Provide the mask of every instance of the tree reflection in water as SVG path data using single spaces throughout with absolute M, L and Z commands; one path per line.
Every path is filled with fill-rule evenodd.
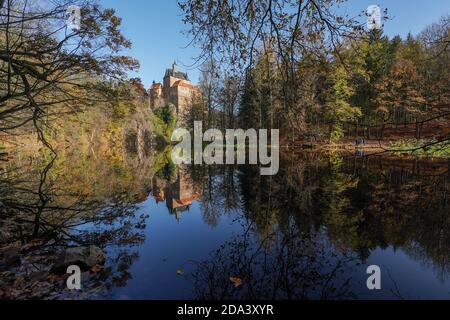
M 262 177 L 257 174 L 258 168 L 247 166 L 239 167 L 240 188 L 236 189 L 233 198 L 242 197 L 241 209 L 242 215 L 238 220 L 246 224 L 247 231 L 222 246 L 207 259 L 196 263 L 197 269 L 192 275 L 196 297 L 203 299 L 232 299 L 317 298 L 334 299 L 358 297 L 350 275 L 352 268 L 366 261 L 375 250 L 388 248 L 401 249 L 413 259 L 422 263 L 445 283 L 450 273 L 450 215 L 448 162 L 419 162 L 415 160 L 400 160 L 386 157 L 360 159 L 353 157 L 342 157 L 336 154 L 326 155 L 310 154 L 305 156 L 292 155 L 285 157 L 277 177 Z M 389 286 L 394 296 L 401 297 L 402 293 L 395 279 L 390 279 Z M 242 281 L 242 287 L 234 288 L 229 277 L 239 277 Z M 216 189 L 229 189 L 226 185 Z M 218 179 L 224 184 L 226 179 Z
M 144 242 L 145 215 L 136 215 L 136 206 L 123 194 L 112 192 L 107 200 L 90 193 L 90 188 L 85 189 L 79 182 L 64 180 L 68 177 L 55 166 L 56 156 L 48 161 L 44 160 L 34 165 L 34 170 L 27 166 L 12 166 L 2 171 L 0 176 L 1 204 L 1 226 L 0 251 L 4 259 L 0 268 L 0 272 L 4 272 L 0 286 L 0 297 L 5 298 L 62 298 L 67 296 L 65 281 L 65 270 L 55 270 L 58 257 L 69 248 L 94 246 L 107 249 L 105 263 L 100 263 L 90 270 L 84 269 L 83 279 L 88 278 L 89 282 L 85 281 L 82 293 L 76 294 L 72 292 L 74 297 L 85 298 L 105 292 L 112 287 L 125 285 L 130 276 L 128 270 L 139 254 L 131 248 Z
M 255 241 L 250 234 L 256 231 L 253 224 L 249 223 L 245 232 L 223 245 L 211 254 L 210 258 L 204 261 L 195 263 L 195 270 L 191 276 L 196 299 L 218 300 L 225 299 L 261 299 L 265 300 L 278 299 L 355 299 L 356 295 L 352 292 L 351 277 L 351 269 L 358 263 L 356 257 L 349 252 L 336 253 L 331 250 L 330 243 L 319 233 L 305 240 L 295 225 L 291 224 L 281 232 L 276 230 L 266 238 Z M 238 284 L 232 285 L 233 279 L 239 279 Z

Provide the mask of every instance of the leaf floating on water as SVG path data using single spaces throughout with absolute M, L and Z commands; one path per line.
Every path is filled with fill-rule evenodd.
M 238 277 L 230 277 L 230 281 L 232 282 L 236 289 L 237 288 L 239 287 L 242 286 L 242 279 Z
M 104 270 L 104 266 L 100 265 L 97 265 L 91 268 L 91 272 L 95 274 L 100 272 Z
M 177 275 L 183 275 L 185 272 L 183 268 L 181 268 L 177 270 Z

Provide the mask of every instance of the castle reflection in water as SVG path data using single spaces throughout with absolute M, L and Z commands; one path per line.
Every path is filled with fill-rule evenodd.
M 155 176 L 152 180 L 152 195 L 157 203 L 165 201 L 170 213 L 174 215 L 178 221 L 181 219 L 181 215 L 189 210 L 190 207 L 195 200 L 200 200 L 203 192 L 202 185 L 198 183 L 196 184 L 189 169 L 184 167 L 179 167 L 177 170 L 176 182 L 172 182 L 159 178 Z

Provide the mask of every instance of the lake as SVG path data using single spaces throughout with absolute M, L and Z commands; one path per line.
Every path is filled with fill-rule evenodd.
M 274 176 L 260 176 L 259 166 L 175 166 L 168 161 L 169 152 L 148 152 L 144 154 L 126 153 L 62 153 L 54 160 L 49 156 L 17 155 L 14 160 L 0 165 L 0 253 L 4 260 L 0 265 L 0 298 L 89 299 L 450 299 L 450 185 L 449 160 L 402 159 L 389 156 L 361 157 L 351 154 L 284 151 L 281 155 L 279 173 Z M 94 267 L 83 259 L 82 291 L 69 291 L 65 285 L 66 273 L 58 267 L 71 251 L 95 245 L 102 253 Z M 372 265 L 380 266 L 381 273 L 381 290 L 369 290 L 367 268 Z

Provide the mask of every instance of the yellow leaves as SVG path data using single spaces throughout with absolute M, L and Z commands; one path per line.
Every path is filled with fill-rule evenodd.
M 377 113 L 386 114 L 386 115 L 389 114 L 389 110 L 390 111 L 388 107 L 385 105 L 381 105 L 376 109 L 377 111 Z

